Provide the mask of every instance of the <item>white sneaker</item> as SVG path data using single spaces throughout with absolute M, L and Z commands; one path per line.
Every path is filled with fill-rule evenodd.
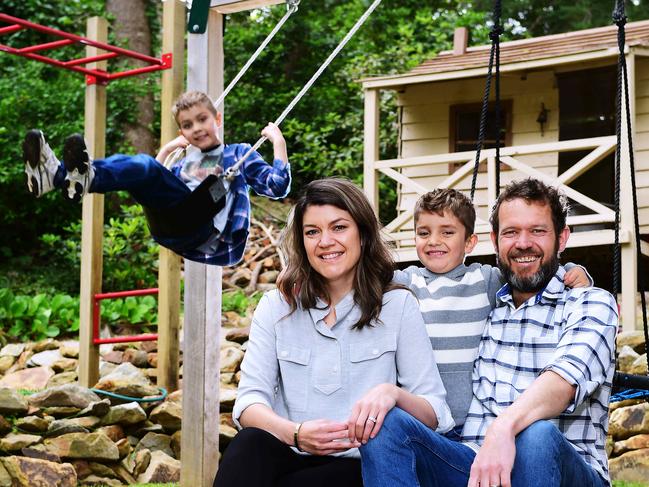
M 60 166 L 60 164 L 45 139 L 43 132 L 37 129 L 33 129 L 26 133 L 23 143 L 23 158 L 25 161 L 25 172 L 27 176 L 27 184 L 29 192 L 38 197 L 54 189 L 54 177 Z
M 63 162 L 67 172 L 65 179 L 63 188 L 65 197 L 73 201 L 78 202 L 88 192 L 94 176 L 94 168 L 85 143 L 83 136 L 79 134 L 73 134 L 65 140 L 63 152 Z

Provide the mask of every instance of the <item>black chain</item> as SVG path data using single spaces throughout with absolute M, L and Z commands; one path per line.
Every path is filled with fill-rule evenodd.
M 486 127 L 489 97 L 491 89 L 491 83 L 493 67 L 495 57 L 496 63 L 496 80 L 495 84 L 496 104 L 496 114 L 495 118 L 496 130 L 496 182 L 497 186 L 496 190 L 498 195 L 500 186 L 500 47 L 499 40 L 503 31 L 501 25 L 501 10 L 502 12 L 501 0 L 494 0 L 493 20 L 494 24 L 490 32 L 489 36 L 492 42 L 486 79 L 479 124 L 479 128 L 478 141 L 476 147 L 476 155 L 473 172 L 470 197 L 473 202 L 475 193 L 479 168 L 481 151 L 484 144 L 484 140 L 486 136 Z

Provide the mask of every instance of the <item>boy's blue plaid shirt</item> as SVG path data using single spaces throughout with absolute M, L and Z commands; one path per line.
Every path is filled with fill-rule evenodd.
M 272 166 L 266 163 L 259 153 L 255 151 L 249 156 L 240 169 L 238 174 L 231 184 L 229 190 L 234 193 L 234 201 L 229 213 L 227 224 L 219 238 L 219 243 L 215 252 L 210 254 L 194 251 L 183 251 L 183 256 L 194 261 L 215 265 L 224 266 L 234 265 L 241 260 L 244 252 L 249 231 L 250 219 L 250 209 L 249 186 L 258 194 L 275 199 L 286 197 L 290 190 L 291 177 L 289 164 L 279 159 L 275 159 Z M 234 165 L 250 148 L 250 144 L 224 144 L 223 164 L 224 171 Z M 170 170 L 179 177 L 184 163 L 184 158 Z

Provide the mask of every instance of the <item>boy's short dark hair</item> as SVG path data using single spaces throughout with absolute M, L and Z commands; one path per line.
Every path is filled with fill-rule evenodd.
M 493 232 L 497 235 L 499 231 L 499 209 L 503 202 L 518 199 L 523 199 L 528 203 L 533 203 L 545 204 L 550 207 L 555 233 L 557 237 L 565 227 L 569 208 L 567 197 L 555 187 L 548 185 L 541 181 L 533 178 L 529 178 L 512 182 L 506 186 L 500 194 L 493 208 L 490 218 Z
M 415 226 L 422 212 L 435 213 L 442 216 L 445 210 L 450 212 L 462 223 L 465 228 L 466 232 L 465 238 L 469 238 L 474 232 L 476 216 L 474 205 L 468 197 L 459 191 L 448 188 L 439 188 L 422 195 L 415 204 L 414 215 Z
M 197 91 L 188 91 L 179 96 L 172 107 L 172 115 L 178 124 L 178 114 L 180 111 L 187 110 L 197 105 L 202 105 L 205 107 L 215 116 L 217 115 L 217 111 L 211 98 L 203 92 Z

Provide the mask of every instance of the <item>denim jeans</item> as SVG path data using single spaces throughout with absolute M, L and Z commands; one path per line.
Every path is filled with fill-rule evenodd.
M 467 446 L 447 438 L 433 431 L 416 419 L 398 408 L 394 408 L 386 417 L 382 429 L 376 437 L 360 448 L 364 483 L 368 487 L 394 487 L 398 486 L 465 487 L 469 479 L 470 469 L 475 457 L 474 451 Z M 519 434 L 516 439 L 516 457 L 511 479 L 513 487 L 603 487 L 607 484 L 583 459 L 555 426 L 547 421 L 538 421 Z
M 117 154 L 107 158 L 94 160 L 95 175 L 88 191 L 94 193 L 106 193 L 116 191 L 127 191 L 140 204 L 147 207 L 162 209 L 171 207 L 177 204 L 192 192 L 184 182 L 152 157 L 146 154 L 130 155 Z M 214 229 L 210 223 L 191 235 L 186 235 L 170 238 L 154 238 L 161 244 L 178 252 L 196 248 L 208 239 Z M 55 186 L 62 188 L 66 173 L 62 163 L 54 179 Z

